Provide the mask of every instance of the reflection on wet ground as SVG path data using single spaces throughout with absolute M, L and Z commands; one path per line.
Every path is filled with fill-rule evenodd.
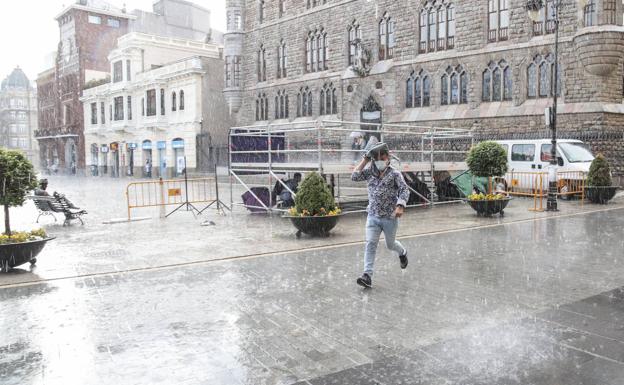
M 0 328 L 0 384 L 47 384 L 359 384 L 608 384 L 624 384 L 624 291 L 624 266 L 622 262 L 624 209 L 582 215 L 414 237 L 404 240 L 411 257 L 409 269 L 401 272 L 398 259 L 383 249 L 379 255 L 373 290 L 363 291 L 353 283 L 361 268 L 361 244 L 268 255 L 260 257 L 55 280 L 0 288 Z M 84 251 L 93 258 L 131 258 L 150 246 L 120 247 L 112 242 L 108 250 L 129 250 L 129 255 L 104 254 L 104 247 Z M 178 257 L 203 251 L 179 247 L 176 253 Z

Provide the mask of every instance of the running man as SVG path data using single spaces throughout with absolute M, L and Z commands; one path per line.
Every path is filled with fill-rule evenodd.
M 368 151 L 363 159 L 353 172 L 352 181 L 368 181 L 368 195 L 369 203 L 367 208 L 368 216 L 366 226 L 366 239 L 363 276 L 357 279 L 357 284 L 366 288 L 372 287 L 372 278 L 376 252 L 381 233 L 384 232 L 387 248 L 398 253 L 401 268 L 405 269 L 408 264 L 407 251 L 396 239 L 398 220 L 404 213 L 405 206 L 410 194 L 408 187 L 399 171 L 390 166 L 390 156 L 388 146 L 384 143 L 378 143 Z

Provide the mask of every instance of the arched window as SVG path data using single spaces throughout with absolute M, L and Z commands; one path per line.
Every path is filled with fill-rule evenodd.
M 328 51 L 327 42 L 327 35 L 323 28 L 309 32 L 306 41 L 306 72 L 314 72 L 327 70 Z
M 263 44 L 261 44 L 259 49 L 257 53 L 257 76 L 258 82 L 261 82 L 266 81 L 266 52 L 265 48 Z
M 503 41 L 508 39 L 509 20 L 509 11 L 508 0 L 489 0 L 489 4 L 488 11 L 489 15 L 488 20 L 488 26 L 489 30 L 488 37 L 489 42 Z
M 527 77 L 528 81 L 527 96 L 529 98 L 544 98 L 553 96 L 554 80 L 554 55 L 550 54 L 544 56 L 537 54 L 527 68 Z M 557 95 L 561 95 L 561 71 L 560 67 L 557 76 Z
M 584 25 L 585 27 L 597 25 L 596 0 L 588 0 L 583 10 L 583 17 Z
M 277 78 L 287 78 L 287 62 L 288 64 L 287 57 L 288 57 L 287 53 L 287 49 L 285 41 L 284 42 L 283 38 L 278 46 L 277 53 Z
M 467 89 L 468 77 L 466 72 L 461 65 L 454 67 L 448 66 L 441 78 L 441 105 L 456 104 L 463 104 L 467 103 Z
M 268 120 L 268 99 L 265 93 L 261 93 L 257 95 L 256 104 L 256 109 L 255 113 L 257 122 L 258 121 L 263 121 Z
M 278 16 L 281 17 L 284 15 L 285 11 L 285 0 L 278 0 Z
M 482 88 L 482 100 L 486 102 L 508 100 L 512 100 L 512 79 L 511 68 L 505 60 L 502 60 L 497 63 L 492 61 L 484 71 L 483 73 Z
M 265 0 L 258 0 L 258 19 L 259 23 L 263 23 L 265 16 Z
M 455 6 L 449 1 L 439 1 L 429 0 L 424 4 L 423 8 L 420 12 L 419 25 L 420 36 L 419 53 L 432 52 L 454 48 L 455 26 Z
M 177 109 L 177 99 L 175 90 L 172 94 L 172 99 L 171 97 L 172 103 L 171 101 L 172 111 L 176 111 Z
M 361 53 L 357 44 L 361 39 L 361 30 L 359 25 L 354 19 L 347 29 L 348 35 L 348 65 L 351 66 L 356 64 L 355 60 Z
M 413 71 L 408 78 L 406 84 L 406 108 L 412 108 L 430 106 L 430 100 L 431 86 L 430 77 L 422 70 L 419 72 Z
M 289 105 L 288 96 L 285 90 L 280 90 L 275 97 L 275 119 L 285 119 L 289 118 Z
M 379 60 L 386 60 L 392 58 L 394 53 L 395 39 L 395 29 L 394 22 L 386 12 L 382 19 L 379 23 Z
M 534 35 L 550 34 L 555 32 L 555 13 L 554 4 L 555 0 L 544 0 L 545 7 L 542 7 L 539 11 L 539 15 L 538 20 L 533 22 L 533 31 Z
M 165 91 L 164 89 L 160 89 L 160 109 L 161 115 L 165 115 Z
M 616 24 L 617 22 L 616 11 L 616 0 L 603 0 L 604 4 L 604 22 L 607 24 Z
M 184 92 L 185 91 L 181 90 L 179 92 L 179 97 L 180 99 L 179 104 L 179 108 L 180 110 L 184 110 L 185 108 L 185 103 Z
M 337 114 L 337 92 L 335 88 L 332 83 L 326 83 L 321 90 L 320 94 L 320 98 L 319 107 L 320 115 L 328 115 Z
M 300 90 L 297 96 L 297 117 L 311 117 L 312 115 L 313 107 L 312 94 L 308 87 L 304 87 L 300 89 Z

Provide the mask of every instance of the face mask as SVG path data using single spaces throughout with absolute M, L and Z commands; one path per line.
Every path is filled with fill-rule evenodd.
M 382 172 L 386 169 L 387 165 L 387 162 L 383 160 L 379 160 L 374 162 L 375 163 L 375 167 L 381 172 Z

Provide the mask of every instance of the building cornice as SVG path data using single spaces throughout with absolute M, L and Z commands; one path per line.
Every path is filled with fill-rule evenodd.
M 134 20 L 138 18 L 136 16 L 121 12 L 113 10 L 107 10 L 94 7 L 91 7 L 78 4 L 73 4 L 63 9 L 60 13 L 56 15 L 54 19 L 58 20 L 62 17 L 68 12 L 73 9 L 93 13 L 121 18 L 124 18 L 130 20 Z

